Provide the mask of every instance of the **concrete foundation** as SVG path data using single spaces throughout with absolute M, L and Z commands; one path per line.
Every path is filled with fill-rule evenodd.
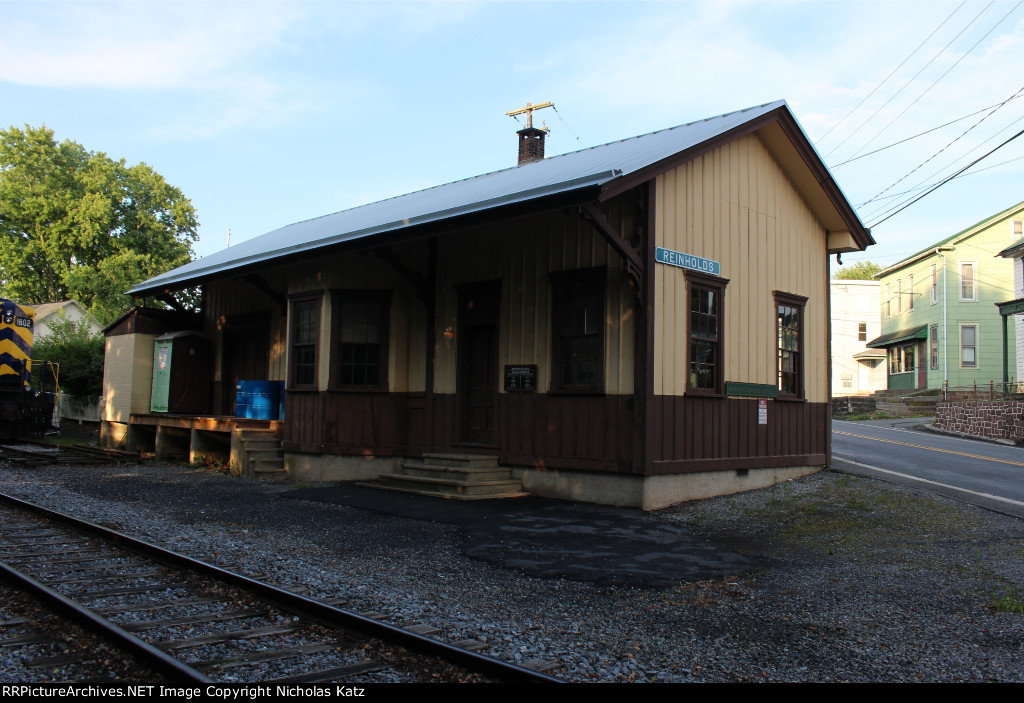
M 317 455 L 294 453 L 285 453 L 285 465 L 289 479 L 300 481 L 348 481 L 375 480 L 385 473 L 393 473 L 405 459 L 401 457 L 347 456 L 337 455 Z
M 654 510 L 682 502 L 729 494 L 766 487 L 784 481 L 815 473 L 822 466 L 797 466 L 791 467 L 703 472 L 649 476 L 629 476 L 575 472 L 555 469 L 522 468 L 513 470 L 513 474 L 522 480 L 524 489 L 538 496 L 576 501 Z
M 99 446 L 108 449 L 125 449 L 127 442 L 127 436 L 129 427 L 127 423 L 108 421 L 102 421 L 100 428 Z

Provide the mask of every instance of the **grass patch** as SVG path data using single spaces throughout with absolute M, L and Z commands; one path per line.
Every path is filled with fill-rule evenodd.
M 73 447 L 84 443 L 76 439 L 54 435 L 45 435 L 40 441 L 46 444 L 57 446 Z
M 994 596 L 989 606 L 992 612 L 1005 612 L 1019 614 L 1024 614 L 1024 599 L 1019 592 L 1014 589 L 1008 588 L 1000 595 Z

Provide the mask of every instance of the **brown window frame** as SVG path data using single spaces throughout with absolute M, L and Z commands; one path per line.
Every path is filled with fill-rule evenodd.
M 321 318 L 323 293 L 319 291 L 314 293 L 306 293 L 289 296 L 288 325 L 288 390 L 318 390 L 318 384 L 320 353 Z M 314 304 L 313 315 L 313 342 L 304 342 L 300 344 L 297 340 L 299 320 L 296 313 L 296 308 L 310 303 Z M 313 347 L 312 374 L 312 380 L 308 383 L 299 383 L 298 378 L 298 347 Z
M 389 386 L 390 313 L 392 290 L 359 290 L 339 289 L 331 291 L 332 308 L 331 315 L 331 347 L 329 385 L 330 390 L 355 391 L 371 391 L 386 392 Z M 347 302 L 369 302 L 378 305 L 379 349 L 376 364 L 378 368 L 378 378 L 376 383 L 343 383 L 341 366 L 343 365 L 342 340 L 342 310 Z M 359 365 L 353 362 L 353 366 Z
M 606 365 L 605 353 L 606 267 L 586 269 L 549 273 L 551 289 L 551 330 L 552 338 L 550 391 L 554 393 L 567 394 L 604 394 Z M 566 382 L 563 363 L 568 339 L 592 335 L 585 332 L 581 335 L 571 335 L 564 332 L 567 298 L 572 288 L 582 288 L 589 297 L 584 314 L 585 321 L 591 308 L 597 324 L 592 336 L 596 336 L 597 356 L 593 360 L 596 364 L 595 381 L 585 384 L 571 384 Z
M 806 297 L 780 291 L 774 291 L 774 309 L 776 342 L 777 400 L 802 400 L 806 399 L 805 358 L 806 354 L 804 329 L 805 321 Z M 783 356 L 785 351 L 791 353 L 795 350 L 783 348 L 780 331 L 781 322 L 779 309 L 783 306 L 796 309 L 798 314 L 797 321 L 797 331 L 796 368 L 794 372 L 796 383 L 795 392 L 786 392 L 783 387 Z
M 687 347 L 686 394 L 724 397 L 725 393 L 724 362 L 725 294 L 728 279 L 686 270 L 687 300 Z M 694 310 L 694 292 L 712 292 L 717 300 L 715 318 L 716 329 L 714 338 L 697 336 L 694 325 L 695 315 L 705 315 L 706 313 Z M 713 344 L 713 379 L 710 387 L 699 387 L 694 384 L 695 344 Z

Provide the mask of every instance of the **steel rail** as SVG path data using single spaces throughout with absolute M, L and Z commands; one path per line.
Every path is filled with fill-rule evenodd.
M 290 613 L 324 625 L 387 641 L 424 655 L 440 658 L 474 672 L 508 682 L 565 683 L 564 679 L 493 658 L 389 625 L 313 599 L 290 592 L 110 529 L 0 493 L 0 502 L 32 512 L 91 534 L 125 549 L 150 558 L 166 565 L 206 575 L 244 590 L 266 602 Z
M 0 562 L 0 577 L 35 596 L 54 609 L 134 656 L 137 660 L 170 678 L 173 682 L 196 683 L 214 683 L 214 680 L 123 629 L 117 625 L 5 563 Z

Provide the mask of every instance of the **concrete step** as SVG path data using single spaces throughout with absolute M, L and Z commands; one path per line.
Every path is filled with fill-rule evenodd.
M 420 488 L 431 491 L 437 491 L 450 495 L 485 495 L 521 491 L 521 481 L 509 479 L 500 480 L 464 481 L 416 476 L 411 476 L 404 474 L 382 474 L 379 481 L 383 487 L 397 487 L 411 490 Z
M 274 439 L 250 439 L 243 437 L 242 440 L 243 445 L 247 451 L 257 451 L 280 450 L 281 446 L 281 441 Z
M 373 488 L 442 498 L 462 500 L 479 500 L 509 498 L 526 497 L 529 493 L 519 490 L 478 494 L 454 493 L 449 491 L 418 486 L 411 488 L 395 485 L 387 485 L 383 483 L 360 482 L 356 485 Z
M 254 476 L 259 479 L 287 478 L 287 473 L 284 464 L 283 459 L 274 460 L 266 459 L 261 459 L 257 460 L 253 460 L 251 464 Z
M 429 453 L 424 455 L 422 463 L 435 466 L 475 468 L 494 467 L 498 466 L 498 457 L 494 455 L 488 455 L 465 453 Z
M 459 482 L 468 482 L 498 480 L 511 480 L 511 470 L 500 466 L 474 467 L 433 465 L 423 462 L 403 462 L 402 467 L 402 475 L 451 480 Z

